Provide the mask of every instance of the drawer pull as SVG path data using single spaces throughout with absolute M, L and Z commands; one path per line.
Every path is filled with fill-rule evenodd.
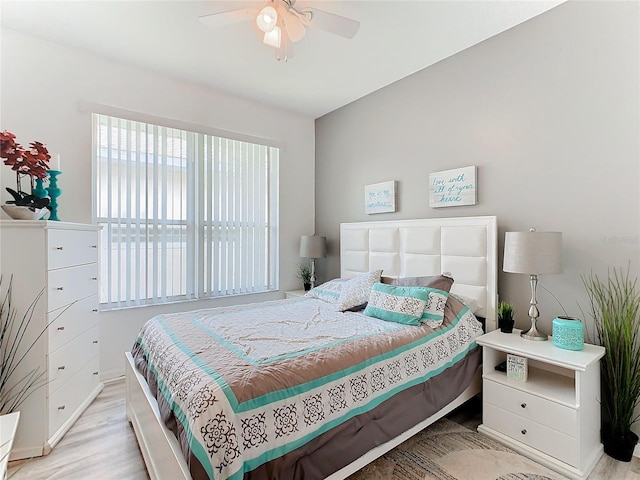
M 91 277 L 91 280 L 97 281 L 97 277 Z
M 527 431 L 526 429 L 522 429 L 521 431 L 522 435 L 526 435 Z
M 94 308 L 93 310 L 92 308 L 92 312 L 98 312 L 98 309 Z
M 94 344 L 98 344 L 98 340 L 93 340 L 92 344 L 93 343 Z
M 59 407 L 58 405 L 58 410 L 63 410 L 67 407 L 64 405 L 60 405 Z
M 92 375 L 96 376 L 100 373 L 96 371 L 92 373 L 94 374 Z
M 65 327 L 64 326 L 61 326 L 57 327 L 57 330 L 60 331 L 64 331 L 65 329 Z
M 521 408 L 524 408 L 522 409 L 526 408 L 526 403 L 522 403 L 521 406 Z
M 63 366 L 59 366 L 58 369 L 59 370 L 65 370 L 65 365 L 61 365 Z
M 63 247 L 61 246 L 59 246 L 54 248 L 57 250 L 63 250 Z
M 59 291 L 63 291 L 64 289 L 64 287 L 56 287 L 56 290 Z
M 93 244 L 89 247 L 93 248 L 97 248 L 97 245 Z

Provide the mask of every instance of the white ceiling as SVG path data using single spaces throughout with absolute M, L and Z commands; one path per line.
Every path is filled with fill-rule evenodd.
M 150 69 L 156 72 L 316 118 L 529 19 L 559 4 L 564 0 L 540 1 L 536 0 L 504 1 L 488 0 L 338 1 L 297 0 L 296 8 L 312 7 L 361 21 L 360 29 L 352 40 L 309 28 L 303 40 L 294 44 L 294 57 L 287 62 L 276 61 L 274 49 L 263 44 L 254 21 L 247 21 L 216 29 L 206 27 L 197 17 L 256 3 L 250 0 L 98 1 L 23 1 L 1 0 L 2 26 L 33 35 L 51 41 Z

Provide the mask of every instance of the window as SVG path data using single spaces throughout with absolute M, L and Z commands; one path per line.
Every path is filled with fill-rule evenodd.
M 192 299 L 261 292 L 277 289 L 277 210 L 278 148 L 93 113 L 94 219 L 101 227 L 101 302 L 107 308 L 153 304 Z

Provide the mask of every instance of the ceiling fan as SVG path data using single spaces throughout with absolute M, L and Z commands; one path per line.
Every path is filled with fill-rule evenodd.
M 346 17 L 309 7 L 299 9 L 294 6 L 296 0 L 266 0 L 266 5 L 262 7 L 248 8 L 242 8 L 198 17 L 206 25 L 212 27 L 220 27 L 242 21 L 254 19 L 259 29 L 264 33 L 262 42 L 276 49 L 276 59 L 281 60 L 287 60 L 293 56 L 292 42 L 296 42 L 302 39 L 306 32 L 306 27 L 317 28 L 350 39 L 354 37 L 360 27 L 360 22 Z

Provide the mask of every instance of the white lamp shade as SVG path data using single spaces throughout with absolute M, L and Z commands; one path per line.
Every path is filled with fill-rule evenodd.
M 275 48 L 281 48 L 281 30 L 279 26 L 277 26 L 268 32 L 265 32 L 262 42 Z
M 316 259 L 314 258 L 322 258 L 326 256 L 326 237 L 322 236 L 301 236 L 300 247 L 300 257 Z
M 543 232 L 531 231 L 529 232 L 505 232 L 505 239 L 503 271 L 512 273 L 533 274 L 554 274 L 562 272 L 562 232 Z
M 256 18 L 256 23 L 259 28 L 265 33 L 270 32 L 276 27 L 277 21 L 278 16 L 275 8 L 271 6 L 266 6 L 261 10 Z

